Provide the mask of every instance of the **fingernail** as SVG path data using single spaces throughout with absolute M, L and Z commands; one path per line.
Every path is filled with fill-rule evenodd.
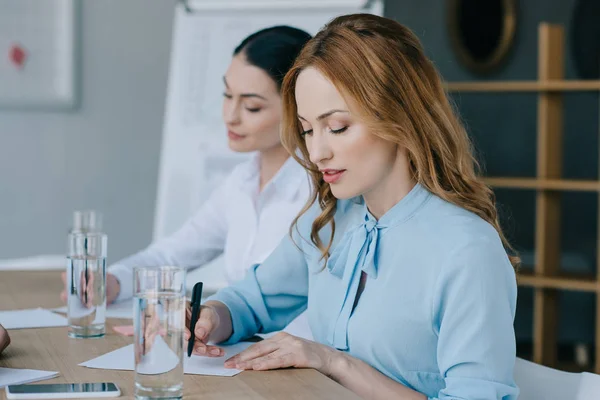
M 206 352 L 206 347 L 204 346 L 197 346 L 195 349 L 195 351 L 201 354 L 205 354 Z
M 218 349 L 213 349 L 209 352 L 213 355 L 220 355 L 220 350 Z

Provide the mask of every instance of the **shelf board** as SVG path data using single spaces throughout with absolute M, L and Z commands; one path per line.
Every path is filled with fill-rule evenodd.
M 588 180 L 576 180 L 554 179 L 521 178 L 499 177 L 484 177 L 484 182 L 489 185 L 495 188 L 529 189 L 538 190 L 572 191 L 582 191 L 595 192 L 600 191 L 600 181 Z
M 558 289 L 587 292 L 596 292 L 600 287 L 599 283 L 592 277 L 547 277 L 539 276 L 529 273 L 519 273 L 517 279 L 518 285 L 522 286 L 538 288 Z
M 445 86 L 449 92 L 551 92 L 574 91 L 600 91 L 600 80 L 550 80 L 546 81 L 523 81 L 465 82 L 448 82 Z

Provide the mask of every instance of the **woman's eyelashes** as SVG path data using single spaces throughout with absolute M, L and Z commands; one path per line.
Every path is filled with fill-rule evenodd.
M 348 129 L 348 125 L 337 129 L 329 128 L 328 127 L 328 131 L 333 134 L 340 134 L 344 132 Z M 301 131 L 300 135 L 303 136 L 310 135 L 314 132 L 313 131 L 312 129 L 306 129 L 302 131 Z
M 262 107 L 250 107 L 246 106 L 245 109 L 249 112 L 253 113 L 257 113 L 261 111 L 262 109 Z M 229 93 L 225 92 L 224 91 L 223 95 L 226 99 L 230 100 L 233 99 L 233 95 Z
M 345 126 L 337 129 L 329 128 L 329 131 L 334 134 L 338 134 L 342 133 L 347 130 L 348 126 Z

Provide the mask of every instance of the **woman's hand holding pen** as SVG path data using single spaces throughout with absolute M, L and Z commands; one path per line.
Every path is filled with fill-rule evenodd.
M 218 329 L 221 324 L 221 318 L 217 309 L 209 302 L 206 304 L 201 306 L 199 317 L 194 327 L 195 339 L 194 343 L 193 354 L 211 357 L 220 357 L 224 355 L 224 350 L 218 346 L 208 345 L 209 340 L 214 340 L 214 334 Z M 191 336 L 190 329 L 190 323 L 192 312 L 189 304 L 186 308 L 186 319 L 185 340 L 188 342 Z

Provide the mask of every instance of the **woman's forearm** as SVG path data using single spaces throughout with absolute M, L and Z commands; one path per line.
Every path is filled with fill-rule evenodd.
M 426 396 L 407 387 L 387 377 L 366 363 L 345 353 L 334 350 L 335 354 L 332 358 L 327 371 L 324 371 L 329 377 L 355 393 L 364 399 L 383 400 L 395 399 L 404 400 L 426 400 Z
M 230 338 L 233 332 L 231 315 L 229 309 L 226 305 L 221 302 L 217 301 L 207 301 L 204 306 L 212 308 L 215 312 L 218 318 L 218 324 L 215 330 L 214 329 L 210 336 L 210 340 L 216 343 L 220 343 L 225 341 Z

